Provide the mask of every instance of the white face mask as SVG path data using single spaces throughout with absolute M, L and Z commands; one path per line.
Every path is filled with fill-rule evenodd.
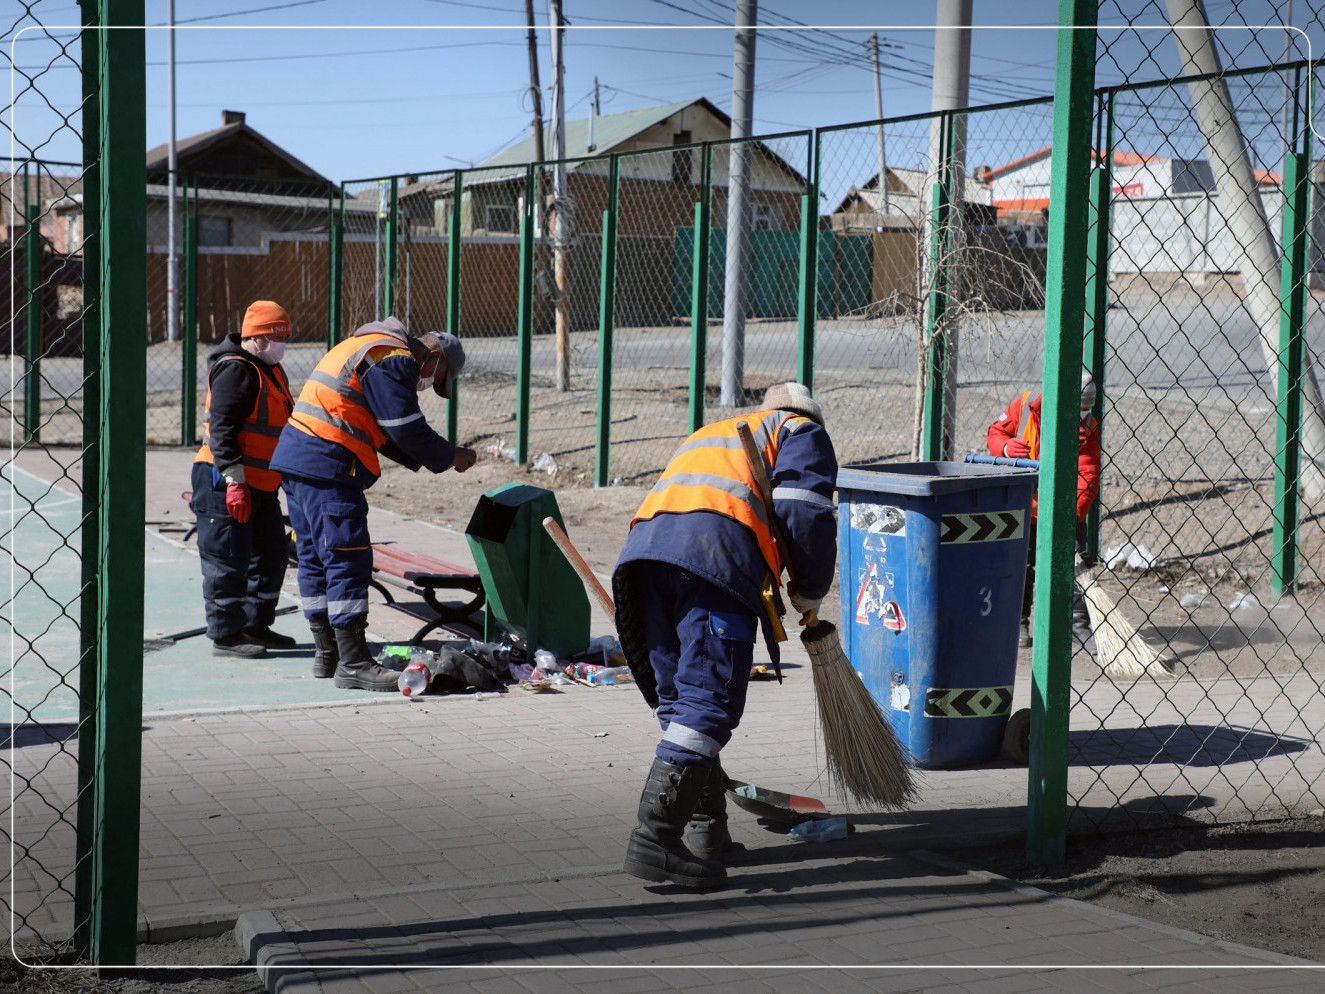
M 420 377 L 417 383 L 416 388 L 418 392 L 423 392 L 433 385 L 436 376 L 429 376 L 427 377 Z
M 266 343 L 266 347 L 259 351 L 258 358 L 270 365 L 274 365 L 278 363 L 282 360 L 285 349 L 285 343 L 281 341 L 277 341 L 268 339 Z

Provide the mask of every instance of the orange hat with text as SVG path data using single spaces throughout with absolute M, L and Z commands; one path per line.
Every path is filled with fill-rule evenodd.
M 241 338 L 248 338 L 265 335 L 289 337 L 292 333 L 292 323 L 284 308 L 272 301 L 260 300 L 254 302 L 248 307 L 243 320 Z

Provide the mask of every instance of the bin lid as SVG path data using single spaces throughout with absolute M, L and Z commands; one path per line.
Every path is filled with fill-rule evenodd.
M 947 461 L 863 464 L 840 467 L 837 478 L 837 488 L 919 496 L 940 495 L 984 488 L 1022 485 L 1037 486 L 1038 475 L 1036 471 L 992 465 Z

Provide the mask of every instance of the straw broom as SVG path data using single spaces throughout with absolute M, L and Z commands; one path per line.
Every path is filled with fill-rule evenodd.
M 842 649 L 836 625 L 817 619 L 811 614 L 800 636 L 811 661 L 820 728 L 823 736 L 829 776 L 843 795 L 849 795 L 862 804 L 900 808 L 915 799 L 917 789 L 905 752 L 893 728 Z M 795 584 L 788 541 L 775 517 L 767 468 L 745 421 L 736 427 L 791 584 Z
M 1136 680 L 1146 675 L 1159 676 L 1171 676 L 1174 670 L 1173 661 L 1156 650 L 1147 643 L 1098 581 L 1104 566 L 1078 570 L 1077 580 L 1081 585 L 1096 649 L 1096 660 L 1106 676 L 1113 679 Z

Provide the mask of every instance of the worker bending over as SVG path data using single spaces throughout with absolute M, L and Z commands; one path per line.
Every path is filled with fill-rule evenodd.
M 778 592 L 783 563 L 737 431 L 738 422 L 747 422 L 768 469 L 776 518 L 784 528 L 799 590 L 789 590 L 791 605 L 800 614 L 816 609 L 832 583 L 836 557 L 834 495 L 837 463 L 820 407 L 801 384 L 785 383 L 768 389 L 761 411 L 709 424 L 683 442 L 638 510 L 613 577 L 619 637 L 638 686 L 657 716 L 663 732 L 638 805 L 639 823 L 629 838 L 624 870 L 638 877 L 702 890 L 723 884 L 727 875 L 720 859 L 730 846 L 723 775 L 718 758 L 744 713 L 758 620 L 763 618 L 769 650 L 776 667 L 778 655 L 770 615 L 784 612 Z
M 400 320 L 390 317 L 364 326 L 328 352 L 317 365 L 300 394 L 271 463 L 281 473 L 297 544 L 300 591 L 316 648 L 313 676 L 334 679 L 336 688 L 389 691 L 397 688 L 398 673 L 376 665 L 366 642 L 368 595 L 373 565 L 365 492 L 380 476 L 379 452 L 412 470 L 464 472 L 476 462 L 474 450 L 453 445 L 428 426 L 416 395 L 430 386 L 440 397 L 449 398 L 466 359 L 460 341 L 448 333 L 430 333 L 412 338 Z

